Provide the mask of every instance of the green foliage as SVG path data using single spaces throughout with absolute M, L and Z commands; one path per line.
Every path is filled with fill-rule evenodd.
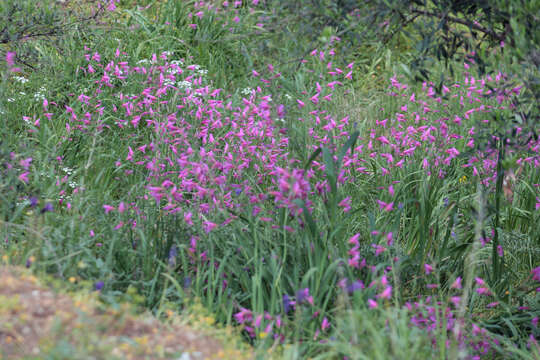
M 415 152 L 408 164 L 394 168 L 393 178 L 383 176 L 384 159 L 368 154 L 383 151 L 373 137 L 388 135 L 389 128 L 374 125 L 375 120 L 394 121 L 401 105 L 400 98 L 387 96 L 387 78 L 411 68 L 426 76 L 445 70 L 429 60 L 446 60 L 456 80 L 470 76 L 461 66 L 464 55 L 489 72 L 500 64 L 502 70 L 525 75 L 514 80 L 525 83 L 535 76 L 534 36 L 520 36 L 531 29 L 535 2 L 523 3 L 521 8 L 501 3 L 496 7 L 487 2 L 448 2 L 268 1 L 253 10 L 247 2 L 229 12 L 220 7 L 199 19 L 194 2 L 169 0 L 144 3 L 121 1 L 118 13 L 101 26 L 66 33 L 64 13 L 52 5 L 46 11 L 29 1 L 17 16 L 56 31 L 53 40 L 21 32 L 22 21 L 9 24 L 9 39 L 28 37 L 25 49 L 37 49 L 21 76 L 29 81 L 21 83 L 5 70 L 0 93 L 14 102 L 0 99 L 6 118 L 0 149 L 0 235 L 0 251 L 14 261 L 51 273 L 62 279 L 77 278 L 104 282 L 102 299 L 114 304 L 120 297 L 163 314 L 165 308 L 180 311 L 200 302 L 223 324 L 235 324 L 234 314 L 244 307 L 259 316 L 281 314 L 281 331 L 288 335 L 282 358 L 430 358 L 434 352 L 440 359 L 471 355 L 459 353 L 453 333 L 437 326 L 430 333 L 410 324 L 414 312 L 403 307 L 422 295 L 448 305 L 455 292 L 450 286 L 459 275 L 464 281 L 462 306 L 452 310 L 467 329 L 472 321 L 482 324 L 502 344 L 495 350 L 504 357 L 510 353 L 526 358 L 528 336 L 539 332 L 531 323 L 538 314 L 538 296 L 529 272 L 538 265 L 540 218 L 536 208 L 540 170 L 526 164 L 516 181 L 511 201 L 505 199 L 504 176 L 528 150 L 515 145 L 510 154 L 498 158 L 495 185 L 483 188 L 466 163 L 475 153 L 466 144 L 466 129 L 452 124 L 448 131 L 464 138 L 454 143 L 460 154 L 442 176 L 423 168 L 422 161 L 429 151 Z M 208 71 L 205 82 L 230 94 L 219 100 L 235 109 L 244 107 L 259 86 L 272 98 L 268 109 L 288 138 L 288 150 L 298 161 L 297 168 L 313 172 L 313 181 L 324 182 L 330 190 L 319 196 L 314 189 L 307 198 L 293 201 L 295 212 L 277 207 L 270 196 L 262 210 L 272 214 L 273 223 L 261 219 L 253 205 L 205 215 L 187 227 L 181 212 L 169 215 L 161 203 L 148 196 L 146 180 L 151 172 L 142 166 L 127 177 L 126 148 L 151 144 L 173 159 L 172 151 L 151 128 L 141 127 L 124 132 L 111 129 L 124 113 L 107 111 L 98 119 L 110 127 L 88 126 L 85 133 L 67 131 L 71 116 L 63 111 L 66 106 L 83 115 L 87 108 L 76 97 L 94 91 L 102 74 L 86 74 L 85 54 L 99 53 L 105 59 L 114 59 L 118 48 L 132 66 L 163 52 Z M 314 136 L 324 135 L 309 121 L 312 103 L 300 108 L 295 100 L 314 93 L 318 81 L 324 86 L 329 60 L 317 61 L 308 55 L 312 50 L 337 52 L 334 68 L 355 61 L 353 87 L 335 90 L 325 109 L 337 119 L 351 116 L 347 137 L 339 138 L 337 129 L 329 132 L 327 146 L 318 146 Z M 531 82 L 518 104 L 523 111 L 508 108 L 500 112 L 497 121 L 476 129 L 487 141 L 473 150 L 505 149 L 506 140 L 522 141 L 509 132 L 505 119 L 513 118 L 522 128 L 534 115 L 535 84 Z M 101 104 L 121 108 L 118 92 L 138 95 L 151 86 L 147 73 L 99 90 Z M 410 105 L 429 123 L 465 111 L 460 101 L 442 97 L 444 112 L 425 111 L 420 101 Z M 60 109 L 52 121 L 18 120 L 25 116 L 42 113 L 42 98 L 31 99 L 43 86 L 46 97 L 57 102 Z M 247 340 L 264 352 L 278 348 L 282 340 L 269 337 L 262 326 Z M 263 192 L 273 184 L 252 167 L 244 169 L 241 181 Z M 348 265 L 351 234 L 359 233 L 357 249 L 370 265 L 361 269 Z M 307 288 L 315 306 L 305 302 L 286 312 L 284 298 Z M 475 292 L 475 277 L 485 278 L 499 307 L 487 308 L 488 300 Z M 346 183 L 340 175 L 346 160 L 364 155 L 363 170 L 355 169 Z M 497 55 L 498 64 L 485 61 L 493 39 L 495 46 L 503 37 L 507 44 Z M 207 233 L 202 220 L 221 222 L 233 214 L 235 222 Z M 259 78 L 268 76 L 268 63 L 276 66 L 281 76 L 267 86 Z M 104 213 L 103 205 L 133 204 L 127 212 Z M 18 178 L 25 170 L 20 161 L 32 156 L 28 182 Z M 381 298 L 381 276 L 394 289 L 390 298 Z M 191 125 L 200 122 L 189 109 L 178 113 Z M 4 15 L 24 4 L 13 2 L 0 5 Z M 394 211 L 380 210 L 377 199 L 394 203 Z M 177 97 L 162 107 L 169 114 L 176 113 Z M 349 291 L 354 279 L 362 279 L 365 290 Z M 493 229 L 495 236 L 485 248 L 478 245 Z M 11 39 L 5 49 L 25 53 Z M 403 120 L 403 129 L 417 126 L 413 118 Z M 367 309 L 367 299 L 379 301 L 377 308 Z M 345 213 L 342 203 L 349 196 L 351 209 Z M 433 144 L 433 151 L 446 146 L 445 140 Z M 424 265 L 436 267 L 435 273 L 425 274 Z M 409 90 L 419 96 L 421 87 L 413 84 Z M 396 65 L 415 57 L 411 67 Z M 485 98 L 486 106 L 495 106 L 497 99 Z M 248 197 L 240 192 L 232 195 L 249 203 Z M 374 28 L 386 43 L 371 37 Z M 329 328 L 322 329 L 322 318 L 330 319 Z M 277 327 L 275 317 L 261 321 Z M 498 256 L 498 244 L 504 247 L 504 256 Z M 511 22 L 522 14 L 527 21 Z M 200 161 L 196 148 L 191 161 Z M 499 136 L 498 142 L 490 143 L 492 134 Z M 55 211 L 41 211 L 49 203 Z M 39 199 L 36 206 L 29 202 L 33 196 Z M 192 250 L 194 236 L 199 253 Z M 410 50 L 418 40 L 417 52 Z M 387 195 L 390 184 L 395 194 Z M 292 164 L 276 162 L 285 168 Z M 386 247 L 380 255 L 374 251 Z

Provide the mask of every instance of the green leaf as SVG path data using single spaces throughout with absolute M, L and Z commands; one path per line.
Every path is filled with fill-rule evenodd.
M 304 170 L 307 170 L 311 164 L 320 153 L 322 152 L 322 148 L 318 147 L 309 158 L 304 167 Z

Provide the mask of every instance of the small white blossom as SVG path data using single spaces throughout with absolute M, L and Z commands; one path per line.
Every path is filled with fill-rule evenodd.
M 13 76 L 13 79 L 23 84 L 27 83 L 29 80 L 27 78 L 19 76 Z
M 244 95 L 250 95 L 252 92 L 254 90 L 248 87 L 246 88 L 245 88 L 240 92 Z
M 177 87 L 183 89 L 191 89 L 192 87 L 192 83 L 188 81 L 181 81 L 177 83 Z

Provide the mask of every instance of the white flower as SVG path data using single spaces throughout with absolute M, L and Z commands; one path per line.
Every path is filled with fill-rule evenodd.
M 15 99 L 13 98 L 7 98 L 7 101 L 10 102 L 15 102 Z
M 24 77 L 18 76 L 13 76 L 13 79 L 23 84 L 27 83 L 29 80 Z
M 198 73 L 201 75 L 206 75 L 208 72 L 208 70 L 204 69 L 200 70 L 198 70 Z
M 245 88 L 240 92 L 244 95 L 250 95 L 252 92 L 254 90 L 248 87 L 246 88 Z
M 182 89 L 191 89 L 192 85 L 192 83 L 188 81 L 179 81 L 176 86 Z

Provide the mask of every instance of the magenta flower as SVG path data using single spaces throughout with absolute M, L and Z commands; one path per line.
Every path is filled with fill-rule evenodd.
M 338 205 L 344 209 L 343 211 L 345 212 L 349 212 L 351 209 L 351 197 L 349 196 L 345 198 L 338 204 Z
M 392 286 L 387 286 L 381 293 L 377 295 L 377 298 L 388 299 L 390 299 L 392 294 Z
M 452 284 L 451 287 L 453 289 L 461 289 L 462 287 L 462 278 L 458 276 Z
M 30 172 L 26 171 L 22 173 L 18 176 L 18 179 L 26 184 L 28 184 L 29 180 L 28 177 L 29 173 Z
M 481 278 L 477 277 L 476 276 L 475 281 L 478 286 L 483 286 L 485 285 L 485 281 Z
M 15 63 L 14 61 L 15 59 L 16 53 L 14 52 L 9 52 L 9 50 L 6 54 L 5 61 L 6 59 L 7 64 L 9 67 L 13 67 Z
M 359 240 L 360 234 L 358 233 L 354 235 L 348 240 L 349 244 L 359 245 L 358 238 Z
M 237 322 L 241 324 L 252 321 L 253 318 L 252 311 L 245 308 L 241 308 L 241 311 L 235 314 L 234 316 Z
M 533 280 L 540 282 L 540 266 L 535 268 L 530 272 L 533 274 Z
M 477 288 L 476 291 L 478 294 L 487 296 L 491 295 L 491 293 L 488 288 L 483 287 L 479 287 L 481 288 Z
M 309 293 L 309 288 L 305 288 L 300 290 L 296 293 L 296 300 L 298 304 L 300 304 L 306 302 L 313 306 L 314 302 L 312 295 L 311 297 Z
M 193 226 L 194 222 L 193 224 L 192 217 L 192 213 L 190 212 L 184 212 L 184 216 L 183 214 L 184 220 L 188 225 Z
M 430 273 L 433 271 L 433 267 L 432 266 L 428 264 L 424 264 L 424 268 L 426 275 L 432 274 Z
M 108 213 L 115 210 L 115 207 L 114 207 L 110 205 L 103 205 L 104 211 L 105 209 L 105 214 L 109 214 Z
M 386 203 L 380 200 L 377 200 L 378 205 L 379 203 L 379 208 L 384 211 L 389 212 L 393 210 L 394 203 L 392 202 Z
M 324 331 L 330 327 L 330 323 L 326 317 L 324 317 L 321 325 L 321 329 Z
M 204 221 L 203 226 L 204 230 L 207 234 L 209 233 L 217 227 L 217 224 L 210 221 Z

